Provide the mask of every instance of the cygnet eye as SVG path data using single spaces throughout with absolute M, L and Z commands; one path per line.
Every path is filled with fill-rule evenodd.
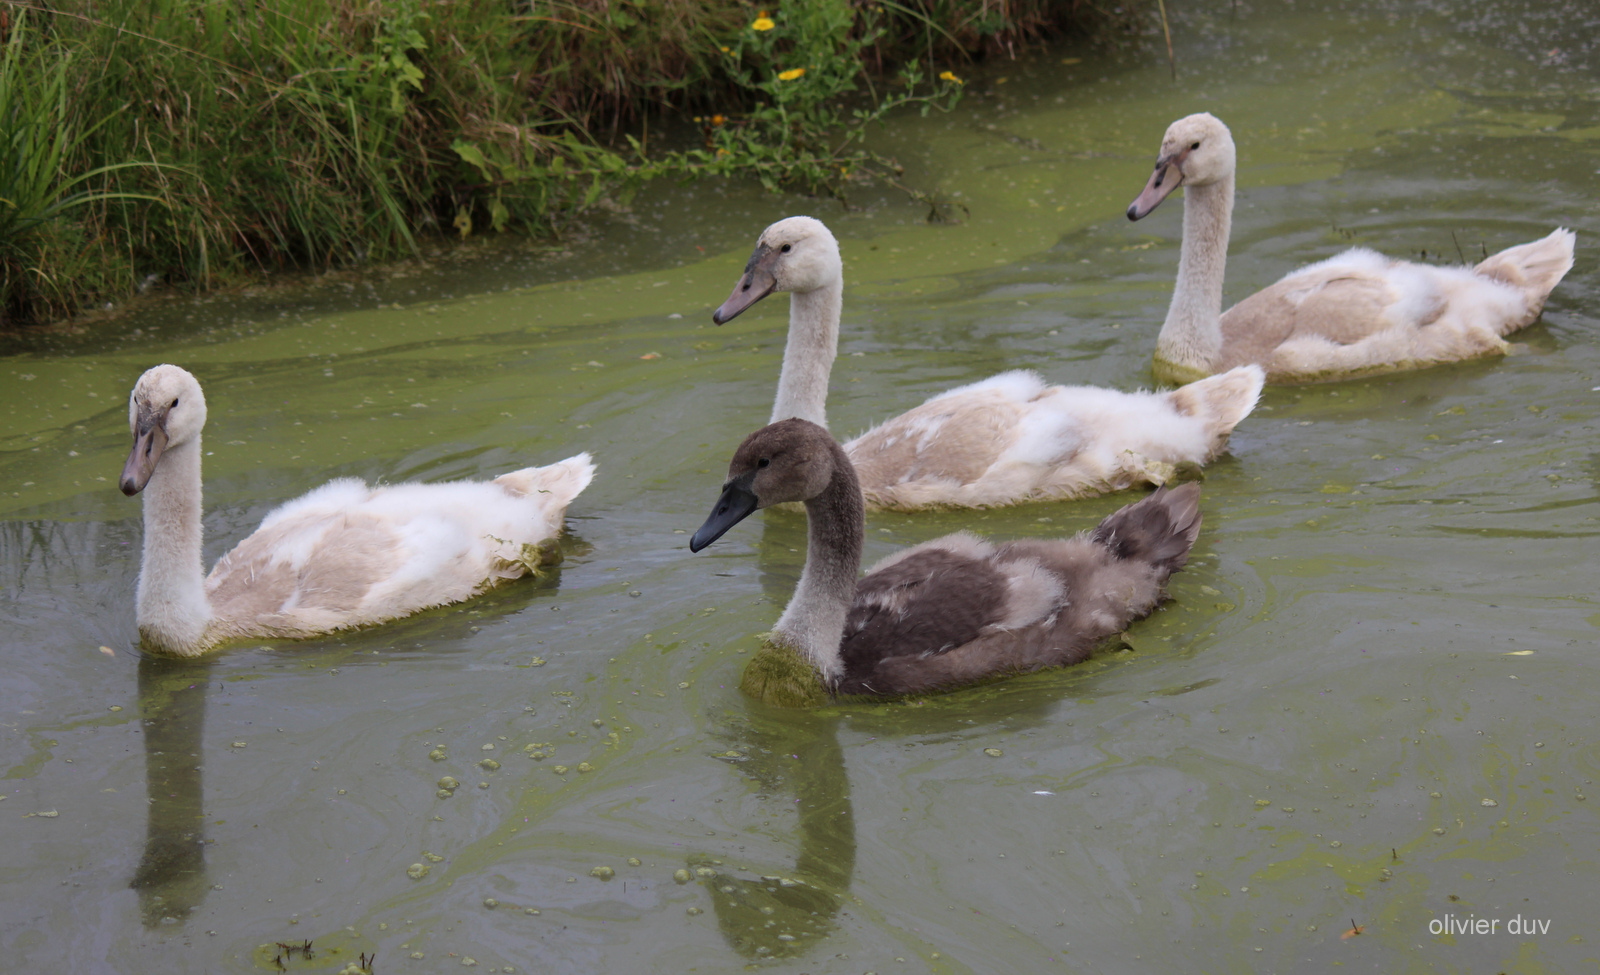
M 757 464 L 758 468 L 767 468 L 770 464 L 770 460 L 764 457 L 759 459 Z
M 172 403 L 170 408 L 176 408 L 179 404 L 179 398 L 175 398 Z
M 780 248 L 781 252 L 786 253 L 791 252 L 791 245 L 786 243 Z
M 1191 151 L 1199 149 L 1201 144 L 1198 140 L 1191 145 Z

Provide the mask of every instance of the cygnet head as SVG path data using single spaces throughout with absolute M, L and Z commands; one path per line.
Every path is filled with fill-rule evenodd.
M 722 493 L 706 521 L 690 539 L 690 550 L 698 553 L 754 511 L 782 502 L 804 502 L 823 494 L 833 478 L 838 455 L 830 434 L 821 426 L 799 418 L 790 418 L 767 426 L 749 435 L 738 448 L 731 462 Z
M 129 421 L 134 443 L 120 479 L 120 487 L 124 494 L 131 496 L 145 488 L 165 450 L 198 439 L 207 417 L 206 402 L 198 382 L 192 374 L 176 365 L 162 364 L 147 370 L 136 383 L 129 400 Z
M 842 263 L 836 239 L 821 221 L 807 216 L 795 216 L 773 223 L 762 233 L 740 280 L 727 300 L 712 315 L 715 325 L 725 323 L 768 295 L 777 291 L 805 293 L 842 281 Z
M 1180 185 L 1206 186 L 1231 176 L 1236 168 L 1236 149 L 1229 130 L 1221 121 L 1208 113 L 1198 113 L 1178 120 L 1168 127 L 1151 177 L 1145 188 L 1127 210 L 1129 220 L 1137 220 L 1147 215 Z

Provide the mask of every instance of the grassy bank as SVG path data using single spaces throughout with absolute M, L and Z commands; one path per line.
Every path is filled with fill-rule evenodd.
M 292 0 L 263 4 L 229 0 L 100 0 L 45 7 L 6 1 L 0 11 L 0 327 L 58 319 L 156 283 L 201 288 L 264 269 L 344 266 L 413 253 L 422 235 L 545 230 L 607 197 L 623 199 L 647 178 L 752 175 L 768 185 L 837 193 L 846 179 L 894 177 L 894 165 L 867 149 L 861 136 L 882 114 L 909 106 L 944 107 L 960 95 L 960 72 L 973 58 L 1006 51 L 1044 34 L 1112 22 L 1109 0 L 787 0 L 767 8 L 728 0 Z M 650 121 L 707 112 L 703 119 L 703 144 L 663 148 L 648 141 Z

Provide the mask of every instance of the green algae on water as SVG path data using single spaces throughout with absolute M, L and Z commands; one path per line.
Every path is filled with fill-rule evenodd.
M 816 669 L 796 651 L 776 644 L 769 633 L 764 637 L 760 648 L 745 667 L 739 687 L 746 694 L 771 706 L 787 708 L 808 708 L 821 706 L 829 702 L 829 696 Z

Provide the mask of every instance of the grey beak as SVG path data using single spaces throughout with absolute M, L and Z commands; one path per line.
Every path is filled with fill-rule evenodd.
M 728 481 L 724 486 L 722 493 L 708 518 L 690 539 L 689 546 L 692 552 L 698 552 L 711 544 L 758 508 L 759 500 L 750 489 L 753 473 Z
M 141 412 L 137 419 L 133 445 L 119 481 L 119 487 L 126 496 L 133 496 L 145 487 L 153 473 L 164 451 L 168 438 L 165 430 L 166 412 Z
M 724 324 L 776 290 L 777 284 L 773 267 L 777 260 L 777 252 L 760 243 L 753 253 L 740 280 L 727 300 L 713 312 L 713 323 L 719 325 Z

